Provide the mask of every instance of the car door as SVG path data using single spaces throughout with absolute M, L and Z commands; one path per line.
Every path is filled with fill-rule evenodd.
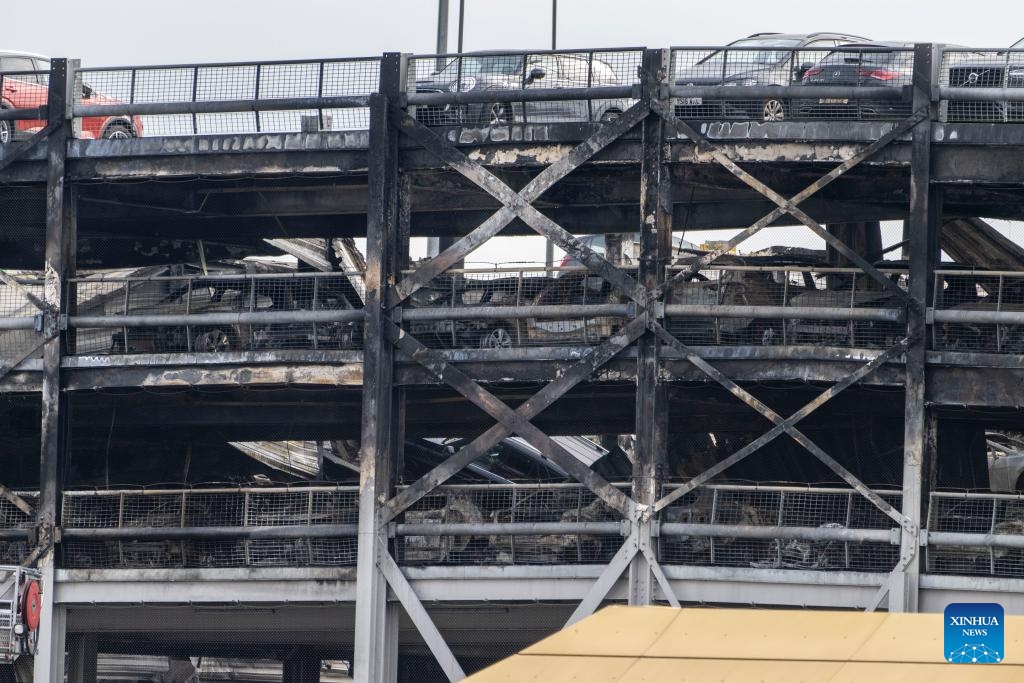
M 560 72 L 560 66 L 555 55 L 545 54 L 527 55 L 525 71 L 527 81 L 525 85 L 525 89 L 550 88 L 566 87 Z M 565 120 L 566 105 L 558 101 L 525 102 L 526 122 L 551 122 Z M 543 73 L 543 77 L 531 79 L 530 75 L 539 68 Z
M 2 88 L 3 98 L 7 106 L 17 109 L 35 108 L 45 105 L 47 100 L 47 88 L 37 74 L 24 72 L 36 72 L 37 66 L 34 59 L 30 57 L 14 56 L 0 57 L 0 73 L 14 73 L 10 76 L 4 75 Z M 16 131 L 26 131 L 45 126 L 45 121 L 39 120 L 23 120 L 16 123 Z

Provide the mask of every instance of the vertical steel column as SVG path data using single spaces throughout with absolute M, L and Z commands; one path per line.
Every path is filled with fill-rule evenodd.
M 649 330 L 638 341 L 638 354 L 636 400 L 636 443 L 632 482 L 634 499 L 638 505 L 636 524 L 640 526 L 638 536 L 640 545 L 651 543 L 650 506 L 660 498 L 660 482 L 667 459 L 668 408 L 666 388 L 659 378 L 658 338 Z M 671 253 L 671 183 L 663 156 L 664 120 L 652 112 L 643 122 L 640 197 L 641 205 L 640 247 L 638 278 L 643 286 L 652 292 L 662 283 Z M 666 97 L 664 82 L 670 58 L 666 50 L 645 50 L 641 74 L 641 96 L 652 100 Z M 630 604 L 649 605 L 653 600 L 653 575 L 649 562 L 641 552 L 630 563 L 628 597 Z M 646 315 L 659 317 L 657 311 L 649 309 Z
M 47 141 L 47 162 L 45 270 L 44 299 L 47 307 L 43 333 L 48 339 L 43 348 L 43 364 L 40 469 L 40 496 L 36 520 L 36 544 L 46 550 L 38 558 L 38 567 L 42 573 L 43 601 L 37 653 L 34 663 L 34 682 L 45 683 L 63 679 L 65 646 L 65 610 L 54 606 L 54 586 L 55 543 L 58 539 L 57 524 L 60 493 L 60 462 L 63 458 L 67 423 L 67 406 L 61 392 L 60 368 L 62 352 L 58 318 L 64 304 L 66 279 L 74 273 L 76 220 L 74 202 L 65 178 L 65 164 L 68 140 L 72 135 L 72 117 L 74 74 L 78 62 L 57 58 L 51 60 L 48 99 L 49 126 L 54 128 Z
M 388 113 L 389 103 L 397 101 L 404 79 L 404 58 L 398 53 L 385 53 L 381 67 L 380 94 L 371 96 L 368 195 L 367 254 L 364 344 L 364 384 L 360 465 L 361 470 L 359 505 L 354 675 L 360 683 L 381 683 L 395 680 L 397 669 L 397 612 L 387 606 L 388 582 L 378 566 L 380 555 L 388 552 L 386 527 L 379 512 L 379 504 L 389 498 L 392 481 L 392 465 L 398 445 L 398 428 L 394 406 L 393 371 L 394 347 L 384 332 L 388 288 L 397 275 L 395 240 L 398 230 L 398 135 L 389 125 Z
M 914 51 L 913 104 L 915 111 L 928 107 L 930 115 L 913 129 L 909 227 L 910 283 L 908 313 L 908 334 L 910 342 L 906 356 L 905 431 L 902 491 L 902 511 L 907 519 L 901 538 L 900 564 L 893 573 L 890 588 L 888 610 L 900 612 L 913 612 L 919 609 L 920 547 L 920 532 L 924 511 L 924 465 L 926 460 L 927 428 L 925 398 L 927 333 L 926 310 L 932 285 L 934 264 L 937 250 L 940 208 L 931 188 L 930 175 L 930 159 L 931 123 L 935 115 L 933 63 L 933 45 L 917 44 Z

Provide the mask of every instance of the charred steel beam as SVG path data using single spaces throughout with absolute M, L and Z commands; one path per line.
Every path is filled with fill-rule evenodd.
M 992 533 L 982 534 L 943 532 L 935 532 L 929 531 L 927 535 L 928 547 L 941 546 L 953 546 L 964 549 L 973 548 L 1007 548 L 1024 549 L 1024 535 L 1012 534 L 996 534 Z
M 356 537 L 358 528 L 357 524 L 333 524 L 331 525 L 288 525 L 257 527 L 212 526 L 208 527 L 133 527 L 95 528 L 62 528 L 62 536 L 64 540 L 176 540 L 227 538 L 238 539 L 263 539 L 278 538 L 282 539 Z
M 863 529 L 812 527 L 767 526 L 711 524 L 662 523 L 659 526 L 659 535 L 670 537 L 712 537 L 772 540 L 780 539 L 816 542 L 891 543 L 898 538 L 899 529 Z
M 227 313 L 166 314 L 139 315 L 69 316 L 67 320 L 69 326 L 79 328 L 155 327 L 174 325 L 243 325 L 247 324 L 361 322 L 365 317 L 365 312 L 359 308 L 342 310 L 274 311 Z
M 420 524 L 400 523 L 395 525 L 395 533 L 399 536 L 441 536 L 494 535 L 507 536 L 585 534 L 600 535 L 621 535 L 624 527 L 623 522 L 539 522 L 531 523 L 444 523 L 436 524 L 424 523 Z
M 48 107 L 45 105 L 33 108 L 0 109 L 0 120 L 47 120 L 48 116 Z
M 958 323 L 1024 325 L 1024 311 L 1005 311 L 936 309 L 931 312 L 934 323 Z
M 460 320 L 551 319 L 591 317 L 628 317 L 636 311 L 636 304 L 608 304 L 578 305 L 566 304 L 564 305 L 452 307 L 444 308 L 409 308 L 402 311 L 402 321 L 443 321 L 455 319 Z
M 900 308 L 881 308 L 877 309 L 859 308 L 808 307 L 792 306 L 761 306 L 678 304 L 669 304 L 664 307 L 666 317 L 705 317 L 771 319 L 780 318 L 818 320 L 849 320 L 899 323 L 905 321 L 905 310 Z

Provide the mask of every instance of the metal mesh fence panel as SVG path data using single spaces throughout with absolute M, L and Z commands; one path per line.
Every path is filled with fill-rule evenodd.
M 1024 495 L 1002 494 L 947 493 L 935 492 L 931 495 L 928 531 L 976 535 L 978 541 L 969 545 L 948 545 L 929 543 L 926 554 L 928 571 L 935 573 L 1024 577 L 1024 549 L 994 545 L 985 541 L 985 535 L 1024 535 Z
M 70 568 L 138 568 L 282 566 L 352 566 L 356 561 L 356 536 L 318 536 L 317 526 L 358 523 L 358 491 L 354 488 L 328 487 L 309 487 L 283 490 L 218 489 L 214 490 L 66 492 L 64 499 L 61 524 L 68 529 L 190 528 L 233 527 L 240 528 L 295 526 L 308 527 L 308 532 L 293 538 L 199 538 L 180 540 L 106 540 L 70 539 L 62 544 L 63 566 Z
M 997 91 L 1004 93 L 1009 89 L 1024 88 L 1024 49 L 1002 50 L 952 49 L 946 48 L 943 52 L 939 74 L 939 86 L 960 89 L 976 89 L 980 92 L 944 98 L 940 105 L 940 119 L 952 122 L 1024 122 L 1024 100 L 1008 100 Z
M 818 529 L 889 529 L 893 524 L 887 516 L 858 493 L 843 489 L 805 488 L 762 486 L 710 485 L 696 488 L 662 511 L 661 523 L 711 524 L 741 527 L 773 526 Z M 667 564 L 820 570 L 891 571 L 898 558 L 898 546 L 875 542 L 821 541 L 727 537 L 672 536 L 662 535 L 658 540 L 660 560 Z M 899 493 L 882 493 L 882 498 L 891 504 L 899 504 Z
M 133 278 L 99 277 L 80 278 L 73 281 L 76 292 L 77 316 L 125 317 L 124 325 L 116 327 L 76 327 L 72 352 L 76 355 L 189 352 L 194 353 L 264 350 L 337 350 L 361 348 L 362 321 L 356 320 L 329 321 L 331 311 L 351 311 L 355 298 L 347 274 L 311 274 Z M 190 324 L 186 316 L 205 314 L 260 314 L 265 316 L 259 323 L 223 322 Z M 130 316 L 177 316 L 184 319 L 143 326 Z M 294 316 L 298 312 L 309 312 L 308 322 Z
M 624 316 L 587 315 L 587 306 L 625 303 L 625 298 L 616 293 L 604 279 L 577 268 L 499 268 L 448 271 L 432 280 L 429 284 L 412 295 L 408 308 L 450 309 L 451 314 L 428 320 L 418 320 L 409 316 L 406 326 L 412 335 L 431 348 L 486 349 L 538 346 L 579 346 L 599 343 L 614 334 L 625 321 Z M 459 311 L 471 312 L 493 307 L 508 308 L 508 318 L 498 314 L 483 318 L 460 317 Z M 579 310 L 528 318 L 529 312 L 545 312 L 542 307 L 571 306 Z
M 130 117 L 122 113 L 81 117 L 84 137 L 105 138 L 151 136 L 363 130 L 368 129 L 368 108 L 340 106 L 339 98 L 366 96 L 378 91 L 380 58 L 341 59 L 253 63 L 238 63 L 83 69 L 77 73 L 76 105 L 163 104 L 173 105 L 218 103 L 220 112 L 152 114 Z M 294 101 L 309 101 L 309 107 L 297 108 Z M 283 102 L 280 110 L 274 109 L 274 100 Z
M 735 46 L 724 48 L 673 48 L 672 53 L 672 82 L 675 86 L 673 109 L 678 118 L 696 120 L 743 120 L 775 122 L 796 119 L 856 120 L 905 119 L 911 112 L 910 87 L 913 69 L 913 51 L 906 45 L 863 47 L 788 47 L 766 39 L 763 45 Z M 845 96 L 815 96 L 813 92 L 792 96 L 782 88 L 792 85 L 814 88 L 843 88 Z M 715 86 L 738 87 L 738 95 L 691 95 L 686 91 Z M 760 89 L 752 94 L 742 94 L 743 89 Z
M 793 268 L 770 268 L 754 266 L 732 266 L 700 271 L 694 279 L 673 285 L 666 294 L 666 328 L 684 343 L 690 345 L 794 345 L 839 346 L 863 348 L 889 348 L 905 335 L 905 325 L 896 321 L 852 319 L 862 309 L 887 309 L 894 312 L 902 306 L 898 297 L 882 289 L 878 283 L 857 269 Z M 781 317 L 745 317 L 742 308 L 725 316 L 726 307 L 786 307 L 794 310 Z M 685 316 L 673 311 L 673 307 L 723 307 L 722 317 L 697 311 Z M 836 319 L 816 317 L 805 319 L 800 317 L 800 308 L 837 310 Z M 907 273 L 900 271 L 886 271 L 887 275 L 905 289 L 908 282 Z M 672 267 L 669 277 L 683 269 Z
M 936 349 L 953 351 L 1024 354 L 1024 325 L 984 321 L 985 314 L 1024 314 L 1024 273 L 964 270 L 960 271 L 936 271 L 935 278 L 935 308 L 959 316 L 962 320 L 937 322 L 933 327 L 933 345 Z
M 30 110 L 44 106 L 48 103 L 49 71 L 34 71 L 35 66 L 29 58 L 5 57 L 5 61 L 14 67 L 0 73 L 0 92 L 4 101 L 4 108 L 23 109 Z M 30 119 L 0 120 L 0 144 L 7 144 L 28 137 L 46 125 L 44 118 Z M 32 66 L 33 70 L 21 70 L 21 66 Z
M 599 51 L 556 51 L 527 53 L 519 52 L 454 55 L 423 55 L 410 58 L 408 92 L 413 93 L 470 93 L 543 89 L 577 89 L 628 86 L 638 83 L 642 49 L 622 49 Z M 528 123 L 576 122 L 611 122 L 637 101 L 628 97 L 606 97 L 571 99 L 568 92 L 566 97 L 547 101 L 508 101 L 504 96 L 492 102 L 485 101 L 462 104 L 453 101 L 414 105 L 414 116 L 425 125 L 481 127 Z
M 404 524 L 440 524 L 617 522 L 622 518 L 582 485 L 546 485 L 444 486 L 419 501 L 402 515 Z M 554 534 L 538 535 L 466 535 L 400 536 L 396 542 L 397 557 L 404 565 L 486 565 L 597 564 L 608 562 L 623 543 L 620 534 Z

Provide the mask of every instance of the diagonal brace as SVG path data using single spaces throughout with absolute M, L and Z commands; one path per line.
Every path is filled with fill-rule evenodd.
M 524 422 L 530 420 L 621 352 L 646 331 L 643 321 L 635 321 L 622 328 L 619 333 L 583 357 L 515 410 Z M 512 428 L 500 422 L 489 429 L 386 503 L 385 523 L 391 521 L 399 514 L 452 476 L 483 455 L 504 438 L 513 433 Z M 428 369 L 435 374 L 443 372 L 446 365 L 443 359 L 434 358 L 432 362 L 440 364 Z M 404 332 L 393 326 L 389 330 L 396 342 Z M 420 344 L 413 353 L 419 352 Z
M 874 371 L 886 362 L 905 352 L 910 341 L 905 339 L 824 393 L 788 419 L 784 418 L 734 382 L 673 336 L 658 323 L 650 322 L 650 328 L 663 342 L 678 352 L 699 369 L 776 425 L 773 429 L 732 456 L 724 460 L 657 502 L 654 509 L 661 510 L 690 491 L 762 447 L 775 438 L 785 432 L 888 516 L 905 528 L 910 522 L 904 515 L 879 496 L 799 430 L 794 425 L 840 392 Z

